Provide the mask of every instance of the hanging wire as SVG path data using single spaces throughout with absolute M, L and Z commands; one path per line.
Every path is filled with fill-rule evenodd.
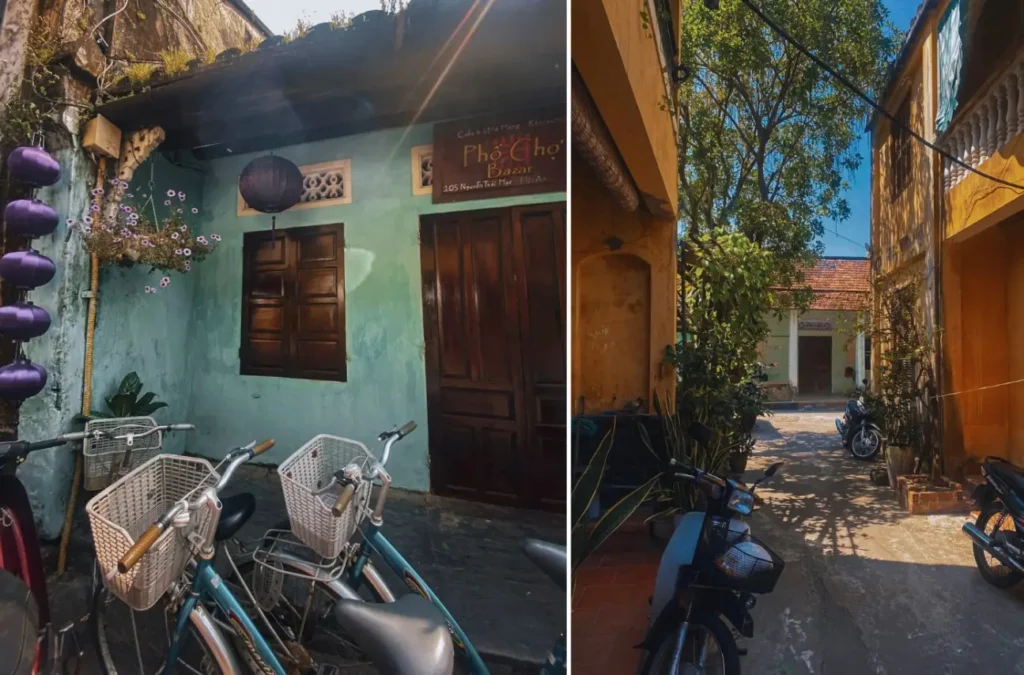
M 1024 185 L 1013 183 L 979 170 L 973 167 L 927 140 L 865 93 L 859 88 L 817 56 L 764 13 L 752 0 L 740 0 L 777 34 L 792 45 L 828 74 L 892 123 L 906 132 L 920 143 L 952 162 L 969 171 L 994 182 L 1019 191 L 1024 191 Z

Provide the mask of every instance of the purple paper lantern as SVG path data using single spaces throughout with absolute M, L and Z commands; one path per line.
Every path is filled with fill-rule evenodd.
M 38 200 L 28 200 L 23 199 L 10 202 L 5 209 L 4 217 L 8 227 L 18 234 L 29 237 L 38 237 L 48 235 L 56 229 L 59 219 L 57 212 L 49 206 Z
M 13 178 L 39 187 L 53 185 L 59 181 L 61 173 L 60 164 L 42 148 L 31 146 L 21 146 L 11 152 L 8 158 L 8 169 Z
M 15 251 L 4 255 L 0 260 L 0 277 L 20 288 L 32 289 L 48 283 L 55 276 L 55 266 L 53 261 L 31 249 L 23 251 Z
M 276 214 L 285 211 L 299 202 L 303 189 L 303 177 L 298 167 L 287 159 L 272 154 L 253 159 L 242 171 L 239 177 L 239 191 L 246 204 L 253 209 L 262 213 Z
M 32 363 L 26 359 L 19 359 L 10 364 L 0 367 L 0 399 L 15 400 L 23 400 L 31 397 L 41 392 L 46 385 L 48 377 L 46 369 L 40 365 Z
M 36 338 L 46 333 L 51 324 L 50 316 L 46 310 L 29 302 L 17 302 L 13 304 L 0 307 L 0 333 L 19 341 L 23 341 Z

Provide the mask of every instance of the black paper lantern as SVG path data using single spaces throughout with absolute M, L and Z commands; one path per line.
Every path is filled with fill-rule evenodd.
M 297 166 L 285 158 L 273 155 L 268 155 L 252 160 L 242 171 L 239 178 L 239 189 L 242 197 L 248 206 L 262 213 L 275 214 L 285 211 L 299 202 L 303 189 L 303 177 Z

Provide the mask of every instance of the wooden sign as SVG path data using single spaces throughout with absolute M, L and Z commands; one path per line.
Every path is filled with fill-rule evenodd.
M 567 163 L 566 121 L 564 116 L 520 115 L 482 119 L 471 119 L 434 125 L 432 202 L 441 203 L 527 194 L 565 191 Z
M 831 321 L 825 320 L 801 320 L 799 323 L 799 330 L 816 331 L 832 331 L 833 327 Z

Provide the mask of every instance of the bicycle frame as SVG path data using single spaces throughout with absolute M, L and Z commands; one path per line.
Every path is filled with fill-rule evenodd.
M 164 671 L 165 675 L 173 675 L 182 646 L 182 642 L 189 637 L 187 626 L 191 620 L 202 631 L 201 625 L 211 626 L 200 613 L 204 611 L 204 605 L 200 604 L 200 600 L 211 599 L 221 610 L 241 639 L 259 670 L 267 674 L 286 675 L 286 671 L 263 636 L 214 568 L 212 559 L 198 558 L 189 594 L 176 616 L 176 627 L 167 655 Z M 230 652 L 222 655 L 214 654 L 215 658 L 221 657 L 230 658 Z
M 363 571 L 371 554 L 376 552 L 406 584 L 414 592 L 429 600 L 439 611 L 445 620 L 451 633 L 454 646 L 461 653 L 473 675 L 488 675 L 489 671 L 483 660 L 462 629 L 438 597 L 423 579 L 386 538 L 381 532 L 379 526 L 369 523 L 366 527 L 360 549 L 348 575 L 349 583 L 356 591 L 364 580 Z

